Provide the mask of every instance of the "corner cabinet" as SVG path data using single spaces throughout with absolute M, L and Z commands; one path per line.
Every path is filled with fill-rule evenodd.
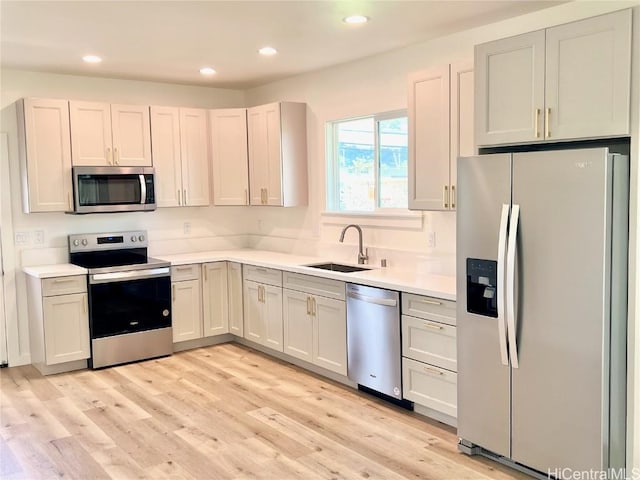
M 129 105 L 123 105 L 89 102 L 69 101 L 72 150 L 72 162 L 74 166 L 152 166 L 149 111 L 149 106 Z
M 249 170 L 249 197 L 251 205 L 292 206 L 306 205 L 308 200 L 306 121 L 306 103 L 280 102 L 250 108 L 247 110 Z
M 247 132 L 247 111 L 243 107 L 234 109 L 218 109 L 209 111 L 209 126 L 211 145 L 211 158 L 213 182 L 213 205 L 249 205 L 249 190 Z
M 26 98 L 17 102 L 18 128 L 20 160 L 22 175 L 23 209 L 25 213 L 36 212 L 61 212 L 73 210 L 72 200 L 71 145 L 69 122 L 69 102 L 65 100 L 51 99 Z
M 475 154 L 473 135 L 473 66 L 471 62 L 461 62 L 415 73 L 409 76 L 409 113 L 409 208 L 415 210 L 455 210 L 456 202 L 456 164 L 458 156 L 466 156 Z
M 477 145 L 492 145 L 536 142 L 630 135 L 631 31 L 632 11 L 627 9 L 550 28 L 475 46 L 476 83 L 475 88 L 475 134 Z
M 151 135 L 153 146 L 153 162 L 156 173 L 156 199 L 158 207 L 197 206 L 205 206 L 210 204 L 209 140 L 208 135 L 207 110 L 171 107 L 152 106 L 150 110 L 151 114 Z
M 90 356 L 89 324 L 88 315 L 87 280 L 85 275 L 78 275 L 41 279 L 27 275 L 27 296 L 28 300 L 30 340 L 32 364 L 44 375 L 84 368 L 88 365 L 86 361 Z

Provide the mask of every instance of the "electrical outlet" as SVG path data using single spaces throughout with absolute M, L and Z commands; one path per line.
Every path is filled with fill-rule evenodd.
M 191 223 L 189 222 L 184 222 L 183 227 L 183 231 L 185 235 L 187 235 L 191 233 Z
M 45 242 L 45 235 L 44 230 L 35 230 L 34 233 L 33 241 L 35 245 L 43 245 Z
M 434 231 L 429 231 L 427 235 L 427 246 L 430 248 L 435 248 L 436 246 L 436 232 Z
M 16 246 L 20 246 L 29 245 L 31 239 L 31 235 L 30 232 L 26 231 L 16 231 L 15 234 L 15 244 Z

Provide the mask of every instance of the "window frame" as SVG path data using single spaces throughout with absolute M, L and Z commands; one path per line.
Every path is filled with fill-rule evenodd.
M 329 216 L 334 215 L 338 216 L 359 217 L 368 216 L 381 218 L 398 217 L 404 218 L 408 217 L 413 218 L 419 213 L 408 210 L 408 197 L 407 201 L 407 208 L 390 208 L 380 207 L 380 160 L 379 137 L 379 125 L 381 121 L 399 118 L 408 118 L 408 109 L 400 109 L 380 113 L 351 117 L 329 121 L 326 125 L 326 144 L 325 149 L 329 155 L 325 155 L 327 164 L 326 172 L 327 172 L 325 211 L 323 215 Z M 372 118 L 374 125 L 374 181 L 375 185 L 374 192 L 374 209 L 369 211 L 361 211 L 355 210 L 348 211 L 339 209 L 339 167 L 337 159 L 339 158 L 337 139 L 338 135 L 337 129 L 340 123 Z M 409 180 L 409 169 L 407 164 L 407 183 Z

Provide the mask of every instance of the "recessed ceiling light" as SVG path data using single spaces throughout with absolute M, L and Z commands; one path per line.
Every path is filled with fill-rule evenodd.
M 94 55 L 86 55 L 82 57 L 82 60 L 87 63 L 100 63 L 102 60 L 102 58 L 98 56 Z
M 351 24 L 360 24 L 365 23 L 369 21 L 369 17 L 361 15 L 354 15 L 346 17 L 342 20 L 346 23 Z
M 275 48 L 268 46 L 267 46 L 259 49 L 258 52 L 259 54 L 267 56 L 274 55 L 278 52 L 277 51 Z
M 210 67 L 203 67 L 199 70 L 202 75 L 213 75 L 217 73 L 216 70 Z

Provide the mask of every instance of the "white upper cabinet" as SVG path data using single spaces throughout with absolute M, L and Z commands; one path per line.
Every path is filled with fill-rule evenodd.
M 152 166 L 151 151 L 149 112 L 148 106 L 114 105 L 104 103 L 69 101 L 72 151 L 72 165 L 93 166 Z
M 73 209 L 72 200 L 71 152 L 69 121 L 69 108 L 67 100 L 26 98 L 17 103 L 20 158 L 23 182 L 23 208 L 26 213 L 33 212 L 67 211 Z
M 248 151 L 247 142 L 247 110 L 242 108 L 234 109 L 218 109 L 209 111 L 209 118 L 212 160 L 213 192 L 213 205 L 249 205 Z
M 202 109 L 190 109 L 171 107 L 151 106 L 151 132 L 153 147 L 153 161 L 156 173 L 156 199 L 158 207 L 199 206 L 210 204 L 210 180 L 208 140 L 207 111 Z
M 455 200 L 456 164 L 458 156 L 473 155 L 475 151 L 473 139 L 473 66 L 471 62 L 462 62 L 415 73 L 409 76 L 409 208 L 416 210 L 455 210 Z
M 250 205 L 297 206 L 307 204 L 307 156 L 306 133 L 306 103 L 279 102 L 247 109 L 250 200 Z
M 490 145 L 603 137 L 629 134 L 630 65 L 631 51 L 631 9 L 612 13 L 476 46 L 475 55 L 476 141 L 478 145 Z

